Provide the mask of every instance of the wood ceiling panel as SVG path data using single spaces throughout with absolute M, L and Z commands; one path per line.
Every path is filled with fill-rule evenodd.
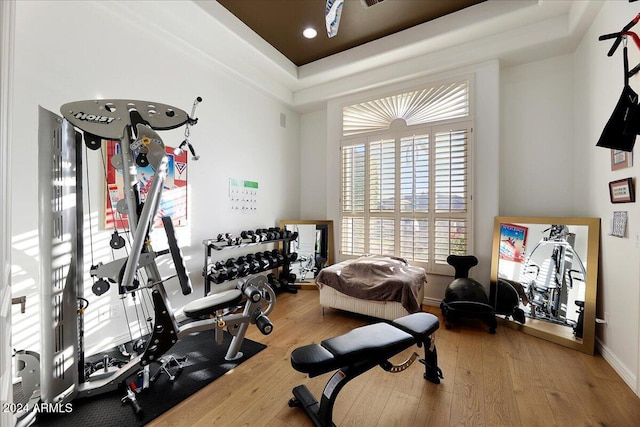
M 366 9 L 360 0 L 345 0 L 341 17 L 338 34 L 332 38 L 327 37 L 324 18 L 326 0 L 218 0 L 219 3 L 295 64 L 300 66 L 392 34 L 485 1 L 486 0 L 385 0 Z M 305 39 L 302 35 L 303 29 L 310 26 L 318 30 L 318 36 L 314 39 Z

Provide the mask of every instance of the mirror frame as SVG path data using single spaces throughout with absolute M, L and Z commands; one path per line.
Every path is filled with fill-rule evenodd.
M 600 230 L 600 218 L 566 217 L 495 217 L 492 251 L 491 271 L 490 300 L 493 306 L 496 307 L 496 287 L 498 275 L 498 266 L 500 242 L 500 229 L 502 223 L 531 224 L 553 224 L 588 226 L 587 247 L 587 253 L 585 257 L 581 257 L 586 263 L 584 322 L 583 329 L 583 337 L 582 341 L 561 336 L 548 331 L 536 328 L 526 323 L 522 325 L 514 321 L 498 318 L 501 324 L 534 336 L 592 355 L 594 355 L 595 337 L 596 300 L 598 281 Z
M 281 220 L 279 225 L 282 230 L 284 230 L 286 225 L 290 224 L 293 225 L 305 225 L 316 224 L 316 230 L 318 225 L 327 226 L 327 265 L 333 265 L 335 261 L 334 252 L 333 220 Z

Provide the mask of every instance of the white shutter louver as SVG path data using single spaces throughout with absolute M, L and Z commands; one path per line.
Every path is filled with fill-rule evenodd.
M 429 223 L 428 219 L 402 218 L 400 228 L 400 256 L 408 260 L 424 262 L 428 262 L 429 258 Z
M 392 122 L 397 119 L 403 119 L 408 126 L 423 124 L 440 120 L 459 118 L 469 116 L 469 84 L 466 80 L 391 96 L 353 105 L 343 108 L 343 137 L 373 131 L 388 129 Z
M 400 178 L 401 180 L 401 204 L 400 208 L 401 212 L 428 212 L 429 208 L 429 135 L 421 135 L 408 138 L 401 138 Z
M 342 212 L 364 212 L 365 196 L 365 167 L 366 161 L 364 144 L 342 147 Z
M 371 218 L 369 226 L 369 253 L 384 255 L 395 255 L 395 243 L 394 239 L 395 233 L 395 223 L 394 219 L 376 218 Z
M 463 219 L 454 219 L 438 218 L 435 222 L 435 246 L 434 261 L 436 264 L 447 265 L 446 259 L 450 254 L 459 255 L 465 255 L 467 251 L 467 244 L 468 232 L 467 221 Z
M 467 130 L 462 131 L 442 132 L 436 133 L 435 142 L 435 212 L 450 212 L 454 211 L 465 212 L 467 207 Z
M 370 212 L 393 212 L 395 208 L 395 140 L 384 140 L 375 142 L 369 143 L 369 208 Z
M 343 254 L 350 255 L 363 255 L 365 252 L 365 245 L 364 238 L 365 236 L 364 217 L 343 217 L 341 231 L 341 249 Z

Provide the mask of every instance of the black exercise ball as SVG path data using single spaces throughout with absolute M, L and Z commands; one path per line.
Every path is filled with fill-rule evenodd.
M 489 301 L 484 287 L 478 282 L 469 278 L 459 278 L 452 281 L 445 290 L 445 296 L 444 301 L 448 303 L 462 301 L 470 301 L 489 305 Z

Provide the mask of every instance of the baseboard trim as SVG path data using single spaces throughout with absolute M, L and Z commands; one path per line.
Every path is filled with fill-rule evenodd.
M 428 297 L 424 297 L 423 300 L 423 305 L 438 307 L 439 307 L 441 303 L 441 299 L 434 298 Z
M 604 345 L 600 339 L 596 338 L 596 348 L 602 356 L 630 388 L 636 395 L 640 396 L 638 388 L 637 376 L 623 364 L 617 356 L 605 345 Z

